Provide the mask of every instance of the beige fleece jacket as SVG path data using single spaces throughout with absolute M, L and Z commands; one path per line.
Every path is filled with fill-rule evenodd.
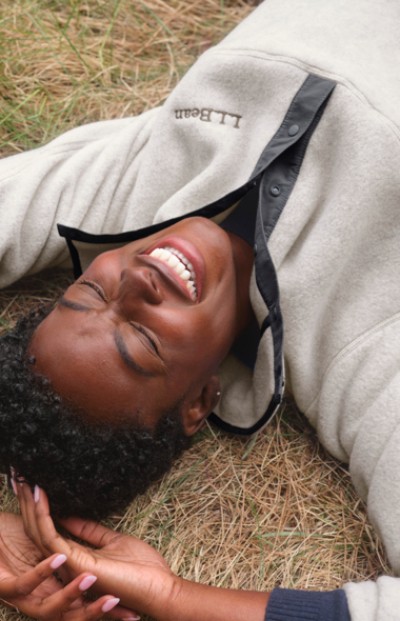
M 400 205 L 399 159 L 400 83 L 398 79 L 400 4 L 391 0 L 266 0 L 219 45 L 203 54 L 162 107 L 135 118 L 98 123 L 73 130 L 37 150 L 3 160 L 0 164 L 0 282 L 3 287 L 21 276 L 68 260 L 64 241 L 58 238 L 55 225 L 58 221 L 93 233 L 125 231 L 186 214 L 240 186 L 248 179 L 264 147 L 276 131 L 297 91 L 309 72 L 337 81 L 337 85 L 306 151 L 299 178 L 270 239 L 270 251 L 278 273 L 285 330 L 286 387 L 317 431 L 322 442 L 335 457 L 348 462 L 355 486 L 368 505 L 368 513 L 383 540 L 395 573 L 400 571 L 400 291 L 399 279 Z M 265 386 L 270 380 L 269 352 L 261 347 L 254 376 L 231 359 L 224 367 L 224 397 L 220 413 L 241 425 L 257 418 L 265 405 Z M 400 619 L 400 579 L 386 576 L 377 581 L 345 585 L 352 621 L 392 621 Z M 257 317 L 262 321 L 266 311 L 253 279 L 250 293 Z

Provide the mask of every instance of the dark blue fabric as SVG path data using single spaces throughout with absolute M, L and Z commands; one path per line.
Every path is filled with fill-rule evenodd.
M 258 186 L 255 186 L 242 198 L 237 207 L 220 225 L 223 229 L 240 237 L 252 247 L 254 246 L 255 227 L 258 203 Z M 238 338 L 234 344 L 231 351 L 239 360 L 249 368 L 253 369 L 256 361 L 260 338 L 260 330 L 254 316 L 250 324 Z
M 258 202 L 258 185 L 256 185 L 240 200 L 239 204 L 220 225 L 226 231 L 236 234 L 249 244 L 252 248 L 254 246 L 255 230 Z
M 351 621 L 347 603 L 347 598 L 343 589 L 338 589 L 333 591 L 321 592 L 284 589 L 277 588 L 272 591 L 267 607 L 265 621 Z

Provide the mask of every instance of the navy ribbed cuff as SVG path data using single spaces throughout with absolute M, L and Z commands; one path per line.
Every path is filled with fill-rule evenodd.
M 304 591 L 278 588 L 273 590 L 269 599 L 265 619 L 267 621 L 350 621 L 350 617 L 345 592 L 341 589 L 326 592 Z

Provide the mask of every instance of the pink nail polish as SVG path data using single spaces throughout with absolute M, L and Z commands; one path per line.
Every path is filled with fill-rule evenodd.
M 51 568 L 55 570 L 59 568 L 67 559 L 67 556 L 64 554 L 59 554 L 51 563 Z
M 106 613 L 110 611 L 117 606 L 120 601 L 120 599 L 118 598 L 111 598 L 104 603 L 101 610 L 102 610 L 102 612 Z
M 16 484 L 14 478 L 12 478 L 10 479 L 12 488 L 15 496 L 18 496 L 18 489 Z
M 40 489 L 36 484 L 34 487 L 34 499 L 35 503 L 38 503 L 40 498 Z
M 96 576 L 90 575 L 82 579 L 82 580 L 79 585 L 79 589 L 82 591 L 86 591 L 87 590 L 96 582 L 97 578 Z

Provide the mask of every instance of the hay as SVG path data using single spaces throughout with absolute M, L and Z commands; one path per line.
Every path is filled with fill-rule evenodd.
M 219 586 L 269 590 L 278 585 L 297 588 L 328 589 L 339 587 L 344 581 L 371 578 L 388 571 L 384 553 L 366 518 L 364 506 L 354 493 L 346 469 L 322 451 L 314 433 L 292 406 L 286 404 L 282 412 L 254 442 L 226 436 L 208 428 L 196 438 L 196 443 L 163 481 L 131 505 L 125 516 L 115 516 L 109 524 L 144 538 L 166 555 L 174 571 L 187 578 Z M 199 53 L 216 41 L 250 11 L 252 3 L 243 1 L 141 0 L 69 0 L 0 0 L 0 51 L 3 63 L 0 72 L 1 115 L 0 120 L 0 144 L 3 154 L 15 153 L 41 143 L 79 123 L 134 114 L 161 103 Z M 0 293 L 0 331 L 9 328 L 23 311 L 40 300 L 53 300 L 67 283 L 69 277 L 59 273 L 29 279 Z M 0 491 L 3 510 L 16 510 L 16 503 L 4 486 Z M 24 617 L 0 608 L 0 621 L 13 621 Z
M 164 550 L 173 570 L 193 579 L 219 586 L 269 590 L 280 584 L 288 587 L 314 589 L 336 588 L 345 581 L 373 577 L 382 569 L 380 562 L 371 562 L 371 550 L 377 548 L 377 557 L 382 553 L 368 524 L 361 504 L 352 491 L 347 473 L 344 468 L 323 452 L 313 433 L 292 406 L 286 404 L 281 414 L 254 442 L 225 436 L 209 428 L 197 441 L 195 446 L 165 480 L 145 497 L 135 502 L 118 526 L 145 539 Z
M 242 1 L 230 2 L 216 0 L 192 1 L 139 0 L 91 0 L 86 2 L 74 0 L 19 0 L 12 3 L 2 0 L 0 4 L 0 53 L 2 60 L 0 72 L 0 94 L 2 101 L 0 125 L 0 152 L 9 153 L 42 143 L 71 127 L 94 120 L 113 118 L 137 114 L 162 102 L 182 75 L 202 51 L 218 40 L 250 11 L 251 3 Z

